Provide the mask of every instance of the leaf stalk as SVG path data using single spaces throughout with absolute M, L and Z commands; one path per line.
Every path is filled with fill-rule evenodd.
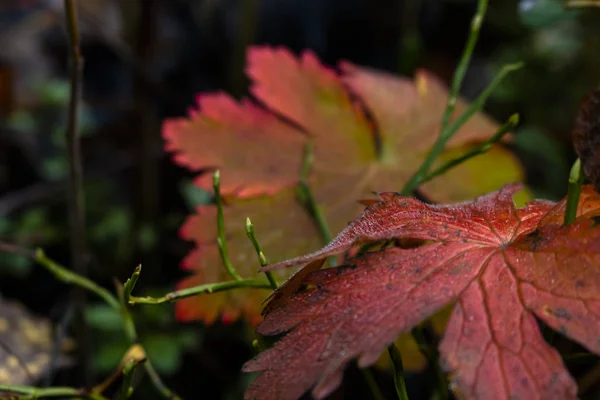
M 250 218 L 246 218 L 245 227 L 246 233 L 254 248 L 257 254 L 261 268 L 262 267 L 268 266 L 268 262 L 264 253 L 256 237 L 253 224 Z M 268 280 L 273 290 L 277 289 L 278 285 L 277 281 L 272 271 L 266 271 L 265 273 Z
M 518 63 L 510 64 L 503 67 L 501 71 L 496 75 L 488 87 L 478 96 L 474 102 L 470 104 L 463 114 L 462 114 L 452 123 L 445 128 L 440 134 L 426 158 L 415 173 L 402 189 L 401 194 L 406 195 L 410 195 L 424 180 L 426 176 L 437 159 L 443 151 L 448 140 L 476 113 L 480 111 L 491 94 L 508 74 L 521 68 L 524 64 L 520 62 Z
M 5 392 L 23 395 L 18 397 L 19 400 L 35 400 L 45 398 L 72 399 L 81 399 L 81 398 L 93 400 L 108 400 L 107 398 L 99 394 L 86 393 L 82 390 L 70 387 L 55 387 L 41 388 L 30 386 L 14 385 L 0 384 L 0 392 Z
M 196 286 L 175 291 L 158 298 L 146 296 L 147 297 L 139 297 L 131 296 L 129 300 L 129 304 L 159 304 L 168 303 L 180 300 L 184 298 L 202 294 L 208 294 L 240 288 L 270 289 L 272 288 L 270 283 L 263 280 L 253 279 L 244 279 L 242 280 L 237 280 L 224 282 L 212 283 Z
M 469 151 L 457 158 L 450 160 L 436 169 L 429 173 L 423 178 L 420 180 L 419 185 L 427 182 L 438 176 L 442 175 L 451 169 L 474 157 L 485 153 L 495 144 L 502 140 L 503 137 L 517 126 L 519 122 L 519 114 L 513 114 L 496 132 L 495 134 L 485 141 Z
M 220 255 L 223 263 L 227 271 L 232 278 L 237 281 L 241 281 L 242 277 L 238 274 L 230 260 L 228 253 L 226 236 L 225 232 L 222 199 L 220 191 L 220 171 L 218 170 L 214 172 L 213 179 L 213 187 L 217 210 L 217 220 L 218 236 L 217 241 Z

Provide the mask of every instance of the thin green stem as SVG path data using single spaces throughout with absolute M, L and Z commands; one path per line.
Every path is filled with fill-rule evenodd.
M 128 360 L 123 368 L 123 378 L 121 388 L 119 395 L 118 400 L 126 400 L 130 398 L 133 393 L 134 389 L 132 385 L 133 375 L 137 366 L 141 363 L 145 361 L 145 359 L 139 360 L 132 359 Z
M 457 100 L 462 84 L 478 39 L 487 8 L 488 0 L 479 0 L 476 12 L 472 19 L 471 24 L 470 32 L 461 57 L 454 74 L 445 111 L 442 118 L 442 124 L 440 130 L 440 134 L 441 136 L 448 126 L 456 105 Z
M 174 400 L 183 400 L 168 387 L 164 383 L 148 358 L 144 363 L 144 367 L 146 372 L 150 378 L 154 386 L 165 399 Z
M 300 176 L 300 181 L 307 182 L 311 169 L 314 156 L 314 151 L 313 147 L 314 147 L 312 142 L 308 142 L 305 147 L 304 152 L 303 162 L 301 167 Z
M 520 69 L 524 66 L 524 62 L 519 62 L 505 65 L 484 90 L 469 106 L 466 111 L 462 114 L 451 124 L 446 129 L 443 134 L 446 140 L 451 138 L 473 115 L 481 110 L 487 100 L 504 79 L 511 73 Z
M 216 170 L 213 176 L 213 186 L 216 204 L 217 206 L 217 220 L 218 236 L 217 241 L 220 254 L 223 263 L 227 271 L 232 278 L 237 281 L 241 281 L 242 277 L 237 273 L 230 260 L 228 255 L 226 235 L 225 234 L 224 219 L 222 201 L 220 190 L 220 171 Z
M 268 265 L 268 262 L 264 253 L 257 239 L 255 234 L 254 227 L 250 218 L 246 218 L 245 227 L 246 232 L 248 237 L 252 244 L 256 252 L 259 259 L 260 266 L 264 267 Z M 277 289 L 278 285 L 277 281 L 274 275 L 271 271 L 266 271 L 265 273 L 268 280 L 273 290 Z
M 131 277 L 127 279 L 127 280 L 123 286 L 123 303 L 128 305 L 131 294 L 134 289 L 137 282 L 141 273 L 142 266 L 140 263 L 135 269 Z
M 245 280 L 222 282 L 206 284 L 188 288 L 168 293 L 164 296 L 158 298 L 150 297 L 130 297 L 129 304 L 160 304 L 173 302 L 185 298 L 201 294 L 208 294 L 240 288 L 271 289 L 271 285 L 263 280 L 253 279 L 245 279 Z
M 318 204 L 310 186 L 308 183 L 308 178 L 311 169 L 313 158 L 313 147 L 312 143 L 308 143 L 305 148 L 305 152 L 297 189 L 298 196 L 305 206 L 307 210 L 313 218 L 322 237 L 324 244 L 328 244 L 332 239 L 332 235 L 322 209 Z M 335 257 L 329 257 L 328 260 L 331 266 L 335 265 Z
M 33 252 L 11 244 L 0 242 L 0 251 L 8 252 L 22 255 L 31 258 L 39 264 L 47 269 L 57 279 L 62 282 L 80 287 L 94 293 L 104 300 L 108 305 L 114 309 L 119 311 L 123 320 L 124 328 L 127 337 L 130 343 L 134 344 L 138 342 L 138 338 L 134 322 L 125 301 L 126 296 L 129 296 L 128 302 L 132 304 L 134 303 L 130 295 L 135 286 L 141 272 L 141 265 L 137 267 L 132 276 L 124 285 L 117 284 L 117 297 L 87 278 L 82 277 L 60 265 L 46 256 L 42 249 L 38 249 Z M 164 384 L 159 376 L 154 369 L 149 359 L 147 359 L 143 366 L 150 377 L 155 387 L 165 398 L 175 400 L 181 400 L 178 396 L 167 387 Z M 83 393 L 77 390 L 77 396 L 70 397 L 85 397 L 93 399 L 105 399 L 101 396 L 81 394 Z M 22 391 L 28 388 L 33 390 L 37 388 L 10 386 L 13 392 L 28 394 Z M 49 389 L 66 389 L 64 388 L 44 388 L 43 397 L 48 397 Z M 56 397 L 68 397 L 71 395 L 66 394 L 53 396 Z M 77 389 L 69 388 L 65 388 L 75 391 Z M 0 390 L 4 389 L 0 384 Z
M 393 364 L 394 370 L 394 381 L 397 395 L 399 400 L 409 400 L 405 381 L 403 364 L 401 354 L 397 347 L 392 343 L 388 348 L 388 352 Z
M 103 299 L 111 307 L 118 310 L 120 307 L 119 301 L 109 291 L 98 285 L 94 282 L 67 269 L 64 266 L 60 265 L 46 256 L 42 249 L 37 249 L 34 254 L 34 261 L 46 268 L 50 272 L 59 280 L 65 283 L 80 287 L 94 293 Z
M 298 184 L 298 190 L 300 195 L 304 200 L 305 205 L 310 214 L 313 218 L 322 237 L 324 244 L 328 244 L 332 239 L 332 235 L 327 222 L 321 208 L 318 204 L 310 187 L 306 181 L 300 181 Z M 328 257 L 328 263 L 332 266 L 336 265 L 335 257 Z
M 381 392 L 381 391 L 375 380 L 373 375 L 370 369 L 368 368 L 362 368 L 361 370 L 374 400 L 385 400 L 385 398 Z
M 504 66 L 500 72 L 495 77 L 490 84 L 477 98 L 474 102 L 470 104 L 466 111 L 462 114 L 442 132 L 425 159 L 419 168 L 400 192 L 404 195 L 410 195 L 419 185 L 430 170 L 432 166 L 444 149 L 447 142 L 474 114 L 482 109 L 487 99 L 495 89 L 507 75 L 523 66 L 523 63 L 517 63 Z
M 323 213 L 321 209 L 318 205 L 313 193 L 308 183 L 302 181 L 298 183 L 298 187 L 305 201 L 306 206 L 311 215 L 314 219 L 325 244 L 329 243 L 332 239 L 332 235 L 326 220 Z
M 568 185 L 568 194 L 564 220 L 564 225 L 568 225 L 575 221 L 576 217 L 579 199 L 584 178 L 584 174 L 580 159 L 577 159 L 571 168 Z
M 34 400 L 48 398 L 70 399 L 73 398 L 82 398 L 94 400 L 108 400 L 107 398 L 99 394 L 89 394 L 82 390 L 70 387 L 60 387 L 40 388 L 29 386 L 14 385 L 0 384 L 0 392 L 5 392 L 23 395 L 17 398 L 21 400 Z
M 517 126 L 519 121 L 519 114 L 513 114 L 507 121 L 507 122 L 498 129 L 495 134 L 475 148 L 474 148 L 457 158 L 450 160 L 436 169 L 426 175 L 418 184 L 420 185 L 429 181 L 438 176 L 442 175 L 451 169 L 476 156 L 486 153 L 492 146 L 494 144 L 500 141 L 503 137 Z
M 116 286 L 120 303 L 120 309 L 126 335 L 131 344 L 138 344 L 141 348 L 143 352 L 147 355 L 146 351 L 139 342 L 138 336 L 134 320 L 129 309 L 128 304 L 132 304 L 133 296 L 131 296 L 131 292 L 134 288 L 141 273 L 141 264 L 135 270 L 130 279 L 123 285 Z M 182 400 L 179 396 L 166 386 L 154 368 L 150 359 L 146 356 L 143 366 L 146 372 L 150 378 L 154 387 L 164 398 L 172 400 Z
M 119 309 L 123 322 L 124 330 L 129 342 L 133 344 L 138 343 L 138 337 L 137 332 L 133 318 L 129 309 L 127 305 L 127 301 L 131 298 L 131 295 L 126 296 L 126 291 L 130 289 L 125 285 L 121 285 L 116 281 L 116 288 L 118 297 L 120 301 L 119 304 Z M 131 276 L 135 275 L 135 273 Z

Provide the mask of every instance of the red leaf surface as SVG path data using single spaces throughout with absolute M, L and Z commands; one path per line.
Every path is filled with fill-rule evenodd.
M 401 188 L 423 161 L 437 136 L 448 95 L 446 85 L 430 73 L 419 71 L 413 79 L 343 63 L 336 69 L 324 66 L 311 51 L 298 56 L 283 48 L 253 47 L 248 50 L 246 72 L 252 82 L 250 90 L 256 101 L 246 99 L 239 102 L 222 93 L 199 95 L 196 109 L 191 109 L 188 117 L 165 120 L 163 128 L 166 149 L 174 154 L 175 161 L 195 171 L 219 168 L 221 172 L 221 193 L 226 198 L 225 227 L 231 259 L 241 276 L 265 279 L 256 273 L 258 264 L 255 252 L 245 235 L 243 222 L 249 216 L 255 225 L 258 238 L 269 260 L 278 261 L 318 249 L 324 243 L 315 222 L 296 195 L 306 143 L 312 142 L 314 149 L 314 157 L 307 180 L 331 230 L 340 231 L 364 209 L 357 200 L 372 196 L 372 191 L 392 191 Z M 488 153 L 474 158 L 420 187 L 423 194 L 435 202 L 462 201 L 497 189 L 505 183 L 522 180 L 522 170 L 515 156 L 501 145 L 494 145 Z M 181 231 L 183 238 L 196 242 L 196 248 L 182 265 L 193 274 L 179 284 L 184 287 L 229 279 L 220 259 L 216 244 L 215 208 L 203 205 L 185 224 Z M 253 322 L 260 319 L 261 302 L 269 294 L 267 290 L 243 290 L 189 298 L 177 303 L 177 315 L 180 320 L 202 319 L 209 324 L 220 316 L 230 321 L 242 316 Z M 491 136 L 499 126 L 482 113 L 477 113 L 458 131 L 439 159 L 440 163 L 460 156 Z M 202 188 L 211 190 L 211 173 L 203 173 L 194 181 Z M 452 119 L 456 119 L 469 105 L 459 99 Z M 286 278 L 290 272 L 282 270 L 280 278 Z
M 264 335 L 286 334 L 279 342 L 244 365 L 244 370 L 261 372 L 247 391 L 244 399 L 296 399 L 310 388 L 317 399 L 324 398 L 339 385 L 345 365 L 356 357 L 361 368 L 373 364 L 388 344 L 448 303 L 457 302 L 440 346 L 441 362 L 451 375 L 455 391 L 471 399 L 576 399 L 577 386 L 565 368 L 557 351 L 545 342 L 534 317 L 600 355 L 600 231 L 592 218 L 600 214 L 600 196 L 589 186 L 584 187 L 576 221 L 567 227 L 562 225 L 565 202 L 535 201 L 516 209 L 511 198 L 520 188 L 514 184 L 470 202 L 450 205 L 428 205 L 417 200 L 390 193 L 382 194 L 378 203 L 369 207 L 328 245 L 317 252 L 264 268 L 275 269 L 316 262 L 328 256 L 346 251 L 362 243 L 397 238 L 425 239 L 427 244 L 413 249 L 389 248 L 347 260 L 346 265 L 310 272 L 302 281 L 303 288 L 287 299 L 278 298 L 256 331 Z

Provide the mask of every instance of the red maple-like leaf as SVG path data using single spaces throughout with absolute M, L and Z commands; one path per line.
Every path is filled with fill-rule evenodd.
M 202 93 L 188 117 L 165 120 L 163 128 L 166 150 L 173 153 L 175 162 L 195 171 L 221 169 L 221 193 L 225 200 L 225 231 L 232 261 L 240 276 L 266 279 L 255 272 L 258 263 L 253 245 L 247 239 L 243 224 L 247 216 L 254 222 L 262 248 L 271 261 L 278 261 L 319 249 L 323 240 L 314 220 L 296 193 L 301 174 L 306 145 L 310 142 L 314 148 L 310 172 L 306 179 L 330 229 L 339 232 L 364 209 L 356 200 L 370 196 L 373 191 L 392 191 L 401 188 L 421 164 L 438 136 L 448 97 L 446 85 L 430 73 L 421 70 L 411 79 L 342 62 L 337 69 L 324 66 L 310 50 L 298 56 L 283 48 L 253 47 L 248 50 L 246 72 L 251 81 L 250 93 L 257 101 L 246 99 L 239 102 L 223 93 Z M 421 193 L 433 202 L 449 202 L 466 200 L 499 188 L 505 183 L 522 180 L 523 172 L 518 161 L 510 151 L 497 143 L 485 154 L 475 157 L 437 178 L 420 186 Z M 196 247 L 182 263 L 183 268 L 192 273 L 178 284 L 182 288 L 230 279 L 218 252 L 215 206 L 200 206 L 180 230 L 183 237 L 196 243 Z M 260 322 L 261 301 L 269 294 L 267 290 L 238 290 L 187 298 L 177 303 L 177 315 L 180 320 L 201 319 L 210 324 L 218 318 L 229 322 L 241 317 L 252 322 Z M 477 113 L 453 136 L 436 165 L 461 156 L 489 138 L 499 126 L 483 113 Z M 204 189 L 211 189 L 211 174 L 203 173 L 194 182 Z M 452 120 L 463 114 L 469 105 L 458 99 Z M 287 271 L 280 271 L 279 279 L 288 278 Z
M 398 336 L 449 303 L 457 302 L 440 346 L 441 362 L 452 377 L 454 390 L 466 398 L 481 399 L 576 399 L 577 386 L 565 368 L 557 351 L 544 341 L 534 316 L 595 353 L 600 353 L 600 231 L 592 218 L 600 214 L 600 196 L 589 186 L 584 187 L 575 222 L 567 226 L 562 225 L 566 202 L 535 201 L 516 209 L 511 198 L 521 188 L 514 184 L 473 201 L 452 205 L 429 205 L 414 199 L 390 193 L 381 194 L 379 202 L 369 207 L 328 245 L 317 252 L 264 268 L 275 269 L 306 263 L 312 268 L 327 256 L 344 252 L 361 243 L 400 238 L 426 239 L 425 245 L 413 249 L 389 248 L 349 259 L 345 265 L 307 273 L 302 282 L 303 288 L 284 300 L 277 297 L 257 331 L 265 336 L 288 332 L 279 342 L 246 364 L 243 370 L 260 372 L 245 394 L 245 399 L 296 399 L 311 388 L 316 399 L 324 398 L 339 385 L 345 365 L 356 357 L 361 368 L 373 364 L 385 348 Z

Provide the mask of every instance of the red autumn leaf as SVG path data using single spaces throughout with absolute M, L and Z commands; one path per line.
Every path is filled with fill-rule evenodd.
M 253 47 L 248 51 L 246 72 L 252 81 L 251 93 L 261 104 L 248 100 L 237 102 L 225 94 L 203 94 L 198 97 L 198 109 L 191 110 L 189 117 L 165 120 L 163 131 L 167 150 L 173 152 L 175 161 L 193 170 L 221 169 L 221 191 L 226 200 L 225 227 L 230 255 L 240 275 L 265 279 L 255 273 L 258 264 L 255 252 L 244 231 L 244 219 L 249 216 L 255 225 L 259 241 L 270 261 L 278 261 L 318 249 L 323 243 L 319 230 L 296 195 L 306 144 L 311 141 L 315 147 L 308 182 L 331 230 L 340 231 L 364 209 L 357 200 L 371 196 L 372 191 L 391 191 L 400 189 L 422 162 L 437 137 L 448 95 L 445 85 L 428 72 L 420 71 L 412 80 L 342 62 L 338 71 L 322 65 L 314 54 L 305 51 L 299 58 L 283 48 Z M 499 188 L 505 183 L 522 180 L 522 169 L 513 155 L 501 145 L 495 145 L 488 153 L 474 158 L 419 188 L 425 196 L 436 202 L 465 200 Z M 193 274 L 178 285 L 184 287 L 229 279 L 220 259 L 216 243 L 215 207 L 203 206 L 187 220 L 181 232 L 183 237 L 196 243 L 196 249 L 183 261 L 183 267 Z M 230 321 L 242 316 L 251 321 L 260 320 L 261 302 L 270 292 L 252 289 L 226 292 L 185 299 L 177 303 L 177 315 L 180 320 L 202 319 L 209 324 L 219 316 Z M 457 132 L 440 158 L 440 162 L 459 156 L 493 134 L 499 125 L 479 112 Z M 211 173 L 204 173 L 197 178 L 196 185 L 211 190 Z M 452 119 L 464 112 L 468 105 L 459 99 Z M 282 271 L 280 278 L 288 277 L 288 271 Z
M 400 333 L 405 332 L 450 302 L 457 302 L 440 346 L 441 362 L 452 377 L 454 390 L 471 399 L 576 399 L 577 386 L 565 368 L 557 351 L 545 342 L 536 323 L 535 316 L 554 329 L 600 355 L 600 229 L 592 218 L 600 214 L 600 196 L 589 186 L 584 187 L 575 223 L 562 226 L 565 202 L 535 201 L 516 209 L 511 198 L 520 188 L 514 184 L 475 200 L 453 205 L 428 205 L 414 199 L 389 193 L 381 194 L 379 203 L 369 207 L 328 245 L 317 252 L 265 268 L 274 269 L 315 262 L 365 242 L 396 238 L 425 239 L 427 244 L 413 249 L 390 248 L 350 259 L 342 266 L 311 272 L 303 280 L 304 288 L 285 300 L 279 299 L 256 330 L 263 335 L 287 334 L 276 344 L 246 364 L 243 370 L 260 372 L 245 394 L 245 399 L 295 399 L 311 388 L 316 399 L 322 399 L 339 385 L 345 365 L 356 357 L 361 368 L 373 364 L 382 352 Z

